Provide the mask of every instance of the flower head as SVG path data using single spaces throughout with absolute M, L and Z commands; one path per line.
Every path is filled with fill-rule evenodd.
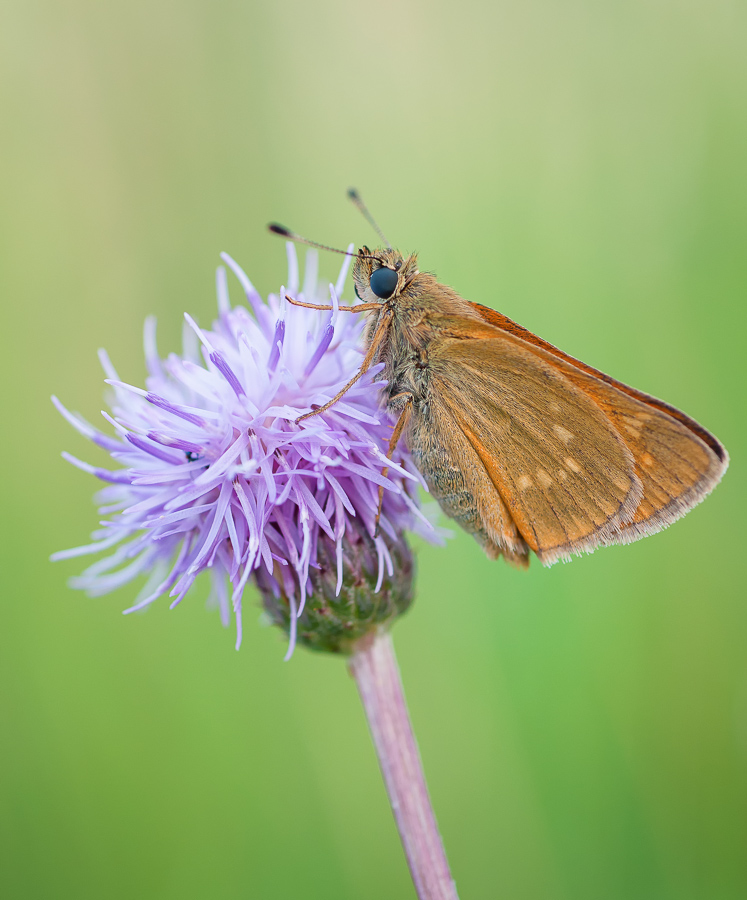
M 230 306 L 225 268 L 217 271 L 219 317 L 210 331 L 203 330 L 185 313 L 184 355 L 159 358 L 153 318 L 145 322 L 145 352 L 148 374 L 145 390 L 121 381 L 103 350 L 99 356 L 114 394 L 111 414 L 102 413 L 116 433 L 105 435 L 52 398 L 59 411 L 82 434 L 110 453 L 117 468 L 103 470 L 63 453 L 67 461 L 109 483 L 98 495 L 104 520 L 92 536 L 93 543 L 55 554 L 55 560 L 107 550 L 113 551 L 70 582 L 94 596 L 106 593 L 142 574 L 149 575 L 145 586 L 127 613 L 142 609 L 167 593 L 178 606 L 202 571 L 211 573 L 212 596 L 226 625 L 233 609 L 240 646 L 242 597 L 249 578 L 255 578 L 264 594 L 286 604 L 291 654 L 295 641 L 296 623 L 314 589 L 315 573 L 329 569 L 327 556 L 333 552 L 336 594 L 343 588 L 344 548 L 366 540 L 377 566 L 375 591 L 394 574 L 392 547 L 421 517 L 414 496 L 419 478 L 405 451 L 397 451 L 386 478 L 381 475 L 393 423 L 379 403 L 381 366 L 373 367 L 328 411 L 295 424 L 296 418 L 331 399 L 361 366 L 363 317 L 337 310 L 350 256 L 326 298 L 318 288 L 316 252 L 309 251 L 301 290 L 295 248 L 288 244 L 288 294 L 310 303 L 332 303 L 332 313 L 290 306 L 284 287 L 264 303 L 242 269 L 225 253 L 223 259 L 243 287 L 247 306 Z M 380 484 L 385 488 L 379 536 L 373 537 Z

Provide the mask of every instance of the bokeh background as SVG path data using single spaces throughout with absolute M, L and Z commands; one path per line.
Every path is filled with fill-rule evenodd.
M 264 229 L 273 219 L 334 245 L 374 240 L 343 191 L 356 184 L 392 240 L 470 299 L 494 306 L 571 353 L 686 410 L 718 434 L 732 453 L 732 468 L 712 498 L 666 533 L 546 570 L 535 564 L 527 574 L 488 562 L 470 539 L 458 534 L 445 548 L 419 547 L 419 600 L 394 633 L 408 695 L 441 828 L 461 897 L 539 900 L 728 900 L 747 896 L 747 697 L 745 524 L 745 286 L 747 282 L 747 7 L 736 0 L 418 2 L 362 4 L 52 0 L 9 0 L 0 12 L 2 391 L 3 452 L 0 633 L 0 895 L 9 898 L 411 898 L 413 893 L 356 693 L 342 661 L 301 652 L 283 664 L 284 637 L 248 614 L 240 653 L 198 589 L 173 613 L 163 601 L 145 615 L 121 618 L 134 589 L 94 600 L 65 587 L 81 561 L 49 565 L 51 551 L 84 542 L 95 524 L 94 480 L 62 462 L 60 450 L 98 459 L 51 408 L 50 393 L 96 421 L 104 387 L 95 349 L 105 345 L 124 379 L 142 384 L 141 328 L 146 314 L 157 313 L 162 350 L 176 349 L 185 309 L 205 324 L 214 316 L 214 270 L 221 249 L 236 256 L 262 291 L 276 290 L 285 277 L 285 248 Z M 330 256 L 322 267 L 332 277 L 339 263 Z

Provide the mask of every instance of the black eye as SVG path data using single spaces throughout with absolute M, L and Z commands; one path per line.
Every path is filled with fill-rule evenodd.
M 398 274 L 393 270 L 386 267 L 382 267 L 373 272 L 370 279 L 370 286 L 373 293 L 378 297 L 382 299 L 390 298 L 396 289 L 398 282 Z

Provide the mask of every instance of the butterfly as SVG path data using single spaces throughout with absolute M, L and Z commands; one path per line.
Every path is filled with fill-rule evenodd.
M 359 303 L 339 309 L 368 315 L 365 356 L 356 375 L 331 401 L 300 417 L 298 421 L 326 412 L 372 365 L 383 362 L 383 402 L 397 420 L 387 454 L 390 460 L 400 439 L 405 439 L 414 462 L 443 511 L 481 544 L 487 555 L 525 568 L 533 552 L 545 566 L 609 544 L 628 543 L 663 529 L 690 510 L 716 486 L 728 466 L 728 454 L 717 438 L 680 410 L 624 384 L 561 351 L 497 311 L 465 299 L 430 273 L 420 272 L 416 254 L 404 255 L 391 247 L 354 190 L 350 195 L 388 246 L 372 251 L 364 245 L 354 256 L 353 279 Z M 303 238 L 279 225 L 270 225 L 272 232 L 325 249 L 332 249 Z M 321 309 L 332 308 L 289 299 L 291 303 Z

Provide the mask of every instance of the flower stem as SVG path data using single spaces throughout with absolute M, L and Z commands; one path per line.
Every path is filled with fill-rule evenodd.
M 350 670 L 356 681 L 368 722 L 391 804 L 419 900 L 457 900 L 457 895 L 429 797 L 416 740 L 411 724 L 390 633 L 383 631 L 366 636 L 356 646 L 349 663 Z

